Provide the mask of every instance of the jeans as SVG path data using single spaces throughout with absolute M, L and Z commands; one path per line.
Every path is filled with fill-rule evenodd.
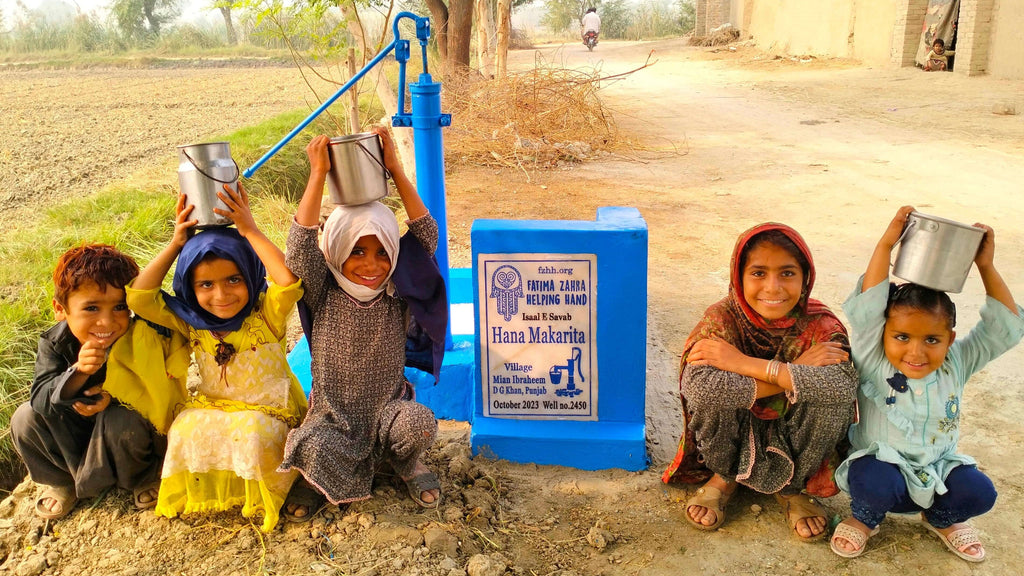
M 877 526 L 885 517 L 888 512 L 903 513 L 922 511 L 926 521 L 935 528 L 943 529 L 989 511 L 994 505 L 997 495 L 991 480 L 974 466 L 956 466 L 944 481 L 949 491 L 941 495 L 936 494 L 932 506 L 925 510 L 910 499 L 905 480 L 898 467 L 870 456 L 864 456 L 851 463 L 848 477 L 850 490 L 852 516 L 870 528 Z

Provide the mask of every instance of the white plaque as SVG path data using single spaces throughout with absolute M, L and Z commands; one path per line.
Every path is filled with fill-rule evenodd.
M 596 342 L 596 254 L 478 254 L 480 319 L 483 416 L 524 419 L 597 420 L 598 384 Z

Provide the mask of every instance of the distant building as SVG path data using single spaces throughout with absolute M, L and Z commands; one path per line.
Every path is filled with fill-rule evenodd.
M 702 36 L 727 22 L 741 31 L 741 38 L 752 37 L 760 48 L 798 55 L 813 55 L 856 58 L 870 65 L 913 66 L 920 45 L 930 0 L 696 0 L 696 21 L 695 36 Z M 986 74 L 1006 78 L 1024 78 L 1024 33 L 1024 3 L 1019 0 L 960 0 L 954 72 L 969 75 Z

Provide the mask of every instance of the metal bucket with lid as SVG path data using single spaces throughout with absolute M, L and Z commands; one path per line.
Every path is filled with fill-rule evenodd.
M 900 248 L 893 267 L 893 275 L 904 280 L 939 291 L 957 293 L 961 291 L 984 235 L 984 229 L 914 211 L 908 215 L 903 234 L 899 241 Z
M 228 184 L 236 193 L 239 170 L 237 163 L 232 159 L 229 142 L 214 142 L 178 146 L 179 158 L 178 176 L 180 189 L 186 195 L 186 206 L 194 206 L 189 218 L 198 220 L 197 228 L 208 228 L 231 225 L 231 220 L 214 212 L 214 207 L 229 212 L 228 206 L 216 195 L 222 191 L 223 184 Z
M 378 134 L 369 132 L 331 138 L 328 144 L 330 167 L 327 177 L 329 195 L 332 202 L 341 205 L 360 205 L 386 197 L 388 193 L 387 179 L 392 176 L 384 166 L 382 146 Z

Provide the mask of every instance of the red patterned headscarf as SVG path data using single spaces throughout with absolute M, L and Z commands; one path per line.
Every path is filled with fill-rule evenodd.
M 767 359 L 778 359 L 785 362 L 794 360 L 814 343 L 833 340 L 835 335 L 841 335 L 841 340 L 846 343 L 846 331 L 838 319 L 823 303 L 809 297 L 815 278 L 815 270 L 810 251 L 802 237 L 794 229 L 780 223 L 764 223 L 747 230 L 737 239 L 730 265 L 730 286 L 728 295 L 708 308 L 704 315 L 687 339 L 682 356 L 681 373 L 690 350 L 700 340 L 715 337 L 728 342 L 748 356 Z M 758 235 L 775 229 L 793 242 L 808 264 L 804 274 L 804 286 L 800 300 L 787 316 L 773 321 L 766 320 L 752 308 L 743 296 L 741 257 Z

